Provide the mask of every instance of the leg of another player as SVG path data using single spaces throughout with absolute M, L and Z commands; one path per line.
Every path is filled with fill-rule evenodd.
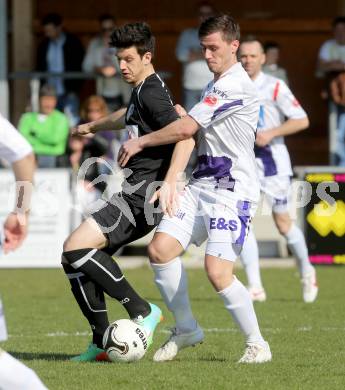
M 169 310 L 173 313 L 176 323 L 176 327 L 173 332 L 168 341 L 158 350 L 154 356 L 154 361 L 162 361 L 171 360 L 175 357 L 179 350 L 198 343 L 202 342 L 204 337 L 202 329 L 199 326 L 192 313 L 188 292 L 188 284 L 187 275 L 179 256 L 184 250 L 180 243 L 174 238 L 165 233 L 156 233 L 148 248 L 149 255 L 154 274 L 155 282 Z
M 253 228 L 250 228 L 247 238 L 244 244 L 240 255 L 240 259 L 244 268 L 247 277 L 248 283 L 248 290 L 253 301 L 257 301 L 262 302 L 266 300 L 266 294 L 264 289 L 262 285 L 259 262 L 259 253 L 258 246 L 256 238 L 254 234 Z
M 4 351 L 0 349 L 0 389 L 13 390 L 23 389 L 30 390 L 47 390 L 46 386 L 44 385 L 34 371 L 26 366 L 18 360 L 13 357 Z
M 107 245 L 107 241 L 101 230 L 95 221 L 91 217 L 80 225 L 70 236 L 66 241 L 64 245 L 63 260 L 63 266 L 72 286 L 72 291 L 82 311 L 88 320 L 93 331 L 93 344 L 100 348 L 102 345 L 102 337 L 106 328 L 109 324 L 105 304 L 103 291 L 120 302 L 128 312 L 130 318 L 143 322 L 142 324 L 146 329 L 148 333 L 148 337 L 151 337 L 155 327 L 159 322 L 161 318 L 161 313 L 159 308 L 147 302 L 138 295 L 125 278 L 117 264 L 109 254 L 101 250 Z
M 245 353 L 239 362 L 246 363 L 261 363 L 271 360 L 271 353 L 268 344 L 263 338 L 261 334 L 251 298 L 246 288 L 233 274 L 233 270 L 234 262 L 228 260 L 224 260 L 206 253 L 205 260 L 205 267 L 209 280 L 223 301 L 227 310 L 228 310 L 244 335 L 245 336 L 247 345 Z
M 318 293 L 316 274 L 314 267 L 310 264 L 306 242 L 303 234 L 300 228 L 295 225 L 287 212 L 281 213 L 273 212 L 273 217 L 276 225 L 280 233 L 286 238 L 288 247 L 295 258 L 298 266 L 302 282 L 303 292 L 303 297 L 304 301 L 309 303 L 315 301 Z

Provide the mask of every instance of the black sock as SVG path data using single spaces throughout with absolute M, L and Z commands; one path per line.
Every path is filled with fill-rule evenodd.
M 107 294 L 120 302 L 124 307 L 128 313 L 130 318 L 135 318 L 139 316 L 147 316 L 150 312 L 150 308 L 149 303 L 140 297 L 131 286 L 125 278 L 120 269 L 117 263 L 113 260 L 111 256 L 100 250 L 89 248 L 64 252 L 63 255 L 74 269 L 76 271 L 80 271 L 89 277 L 93 281 L 100 285 Z
M 91 280 L 85 275 L 75 271 L 70 265 L 64 263 L 63 267 L 65 272 L 69 279 L 71 286 L 71 290 L 82 312 L 88 321 L 91 327 L 93 335 L 93 343 L 102 349 L 102 340 L 104 332 L 109 325 L 103 289 Z

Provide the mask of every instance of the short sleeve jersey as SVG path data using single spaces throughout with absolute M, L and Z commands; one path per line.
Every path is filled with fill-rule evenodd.
M 258 90 L 260 105 L 260 111 L 258 125 L 258 132 L 268 130 L 280 126 L 287 119 L 301 119 L 307 116 L 300 104 L 284 81 L 261 72 L 254 81 L 254 83 Z M 260 174 L 264 176 L 273 176 L 275 175 L 288 176 L 292 175 L 292 171 L 290 159 L 288 151 L 284 141 L 284 137 L 277 137 L 272 140 L 270 144 L 263 147 L 259 147 L 255 146 L 255 153 Z
M 32 152 L 32 148 L 30 144 L 26 140 L 14 127 L 7 119 L 0 115 L 0 158 L 5 160 L 9 163 L 13 163 L 23 158 Z
M 259 197 L 259 185 L 254 153 L 254 143 L 259 111 L 259 103 L 256 88 L 239 62 L 229 68 L 216 82 L 212 81 L 207 86 L 203 93 L 201 101 L 189 112 L 190 116 L 199 123 L 201 127 L 198 133 L 198 165 L 192 176 L 191 184 L 200 185 L 205 188 L 213 189 L 224 189 L 242 199 L 257 202 Z
M 129 138 L 139 137 L 160 129 L 166 126 L 179 118 L 174 108 L 170 92 L 165 84 L 155 72 L 133 89 L 125 117 Z M 133 171 L 126 180 L 130 186 L 134 186 L 140 183 L 145 183 L 134 193 L 145 198 L 147 186 L 153 182 L 163 180 L 170 163 L 173 150 L 175 145 L 171 144 L 160 146 L 147 148 L 130 159 L 126 167 Z

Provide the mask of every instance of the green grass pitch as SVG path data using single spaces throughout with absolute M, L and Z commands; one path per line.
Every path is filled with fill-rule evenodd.
M 295 269 L 263 269 L 263 277 L 268 295 L 268 302 L 255 305 L 263 334 L 270 343 L 273 355 L 273 362 L 262 365 L 240 365 L 236 363 L 243 352 L 243 339 L 219 298 L 208 283 L 203 270 L 189 270 L 190 292 L 194 312 L 206 334 L 205 342 L 200 346 L 183 350 L 175 361 L 166 363 L 152 363 L 153 351 L 167 338 L 167 329 L 172 323 L 172 318 L 165 308 L 153 283 L 151 270 L 147 268 L 125 271 L 126 276 L 140 292 L 151 301 L 160 305 L 164 311 L 165 321 L 159 326 L 152 347 L 140 362 L 129 364 L 99 363 L 73 363 L 68 358 L 84 350 L 90 338 L 88 325 L 79 311 L 70 291 L 68 283 L 61 270 L 0 270 L 0 290 L 4 304 L 10 338 L 2 347 L 36 371 L 50 390 L 145 389 L 293 389 L 345 389 L 345 267 L 318 268 L 320 291 L 319 298 L 315 304 L 303 304 L 301 297 L 300 285 Z M 111 320 L 127 317 L 121 306 L 109 300 L 109 316 Z M 238 272 L 239 279 L 244 280 L 242 272 Z

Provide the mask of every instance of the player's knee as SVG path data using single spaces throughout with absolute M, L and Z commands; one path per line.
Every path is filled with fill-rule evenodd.
M 148 254 L 150 261 L 150 262 L 154 263 L 158 263 L 158 264 L 167 262 L 166 261 L 166 257 L 164 252 L 165 252 L 163 247 L 159 242 L 158 240 L 154 240 L 149 244 L 148 249 Z
M 72 237 L 70 236 L 64 241 L 63 248 L 63 252 L 66 252 L 71 251 L 77 249 L 78 249 L 73 241 Z

